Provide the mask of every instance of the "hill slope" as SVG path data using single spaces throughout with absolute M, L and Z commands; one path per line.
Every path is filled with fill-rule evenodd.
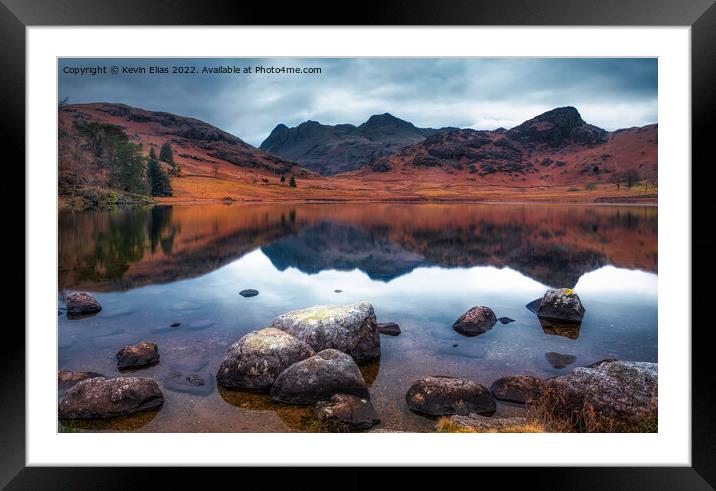
M 427 128 L 417 128 L 413 124 L 386 113 L 379 115 L 374 115 L 361 125 L 341 124 L 333 126 L 321 124 L 315 121 L 307 121 L 293 128 L 289 128 L 283 124 L 279 124 L 259 147 L 282 157 L 296 162 L 323 175 L 330 175 L 357 169 L 377 158 L 386 156 L 397 152 L 406 146 L 420 142 L 438 130 Z

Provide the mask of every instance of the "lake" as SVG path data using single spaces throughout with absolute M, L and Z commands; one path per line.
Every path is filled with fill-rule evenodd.
M 355 204 L 241 204 L 181 205 L 114 211 L 59 212 L 59 306 L 63 307 L 64 294 L 76 290 L 91 292 L 104 307 L 96 316 L 70 320 L 62 312 L 58 317 L 58 368 L 117 376 L 115 353 L 123 346 L 145 340 L 158 343 L 161 363 L 132 373 L 157 379 L 166 399 L 162 409 L 104 421 L 60 422 L 60 431 L 228 432 L 305 431 L 310 427 L 312 408 L 273 404 L 266 395 L 218 389 L 214 377 L 228 346 L 248 332 L 268 326 L 276 316 L 287 311 L 322 304 L 345 304 L 366 300 L 373 304 L 379 322 L 398 322 L 403 333 L 396 337 L 381 335 L 381 359 L 361 368 L 382 423 L 376 429 L 403 431 L 432 431 L 433 421 L 407 410 L 404 393 L 415 380 L 426 375 L 449 375 L 472 379 L 489 387 L 499 377 L 518 374 L 552 377 L 606 358 L 657 362 L 657 207 L 524 204 Z M 545 329 L 525 305 L 552 287 L 574 288 L 587 311 L 580 328 L 566 333 Z M 483 304 L 515 322 L 497 325 L 480 336 L 464 337 L 452 329 L 453 322 L 470 307 Z M 210 382 L 203 393 L 178 392 L 163 386 L 174 370 L 194 370 Z M 249 288 L 258 290 L 260 295 L 245 299 L 238 292 Z M 498 413 L 509 414 L 520 409 L 501 403 Z

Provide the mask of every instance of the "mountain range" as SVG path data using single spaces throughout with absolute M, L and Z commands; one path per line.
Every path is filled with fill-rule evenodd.
M 647 192 L 648 183 L 655 187 L 658 174 L 658 125 L 607 131 L 585 122 L 575 107 L 566 106 L 546 112 L 510 129 L 484 130 L 449 128 L 420 128 L 387 113 L 373 116 L 361 125 L 340 124 L 333 126 L 308 121 L 290 129 L 280 123 L 257 149 L 235 136 L 197 119 L 110 103 L 64 105 L 59 110 L 59 188 L 61 198 L 82 187 L 110 188 L 107 167 L 99 156 L 104 141 L 120 132 L 146 155 L 169 142 L 179 172 L 170 179 L 175 197 L 160 199 L 165 202 L 230 199 L 237 201 L 349 201 L 372 200 L 405 201 L 555 200 L 560 201 L 605 201 L 656 200 L 655 191 Z M 625 194 L 625 186 L 613 185 L 628 173 L 645 183 L 641 195 Z M 288 187 L 293 177 L 299 185 Z

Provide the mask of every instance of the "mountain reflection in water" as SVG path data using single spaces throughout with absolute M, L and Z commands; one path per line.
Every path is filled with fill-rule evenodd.
M 260 247 L 278 270 L 293 267 L 310 274 L 331 269 L 347 271 L 358 268 L 374 280 L 390 281 L 421 266 L 456 268 L 479 266 L 509 267 L 548 286 L 573 288 L 583 274 L 607 265 L 653 272 L 657 270 L 657 210 L 652 207 L 521 205 L 434 205 L 367 204 L 355 205 L 204 205 L 60 214 L 59 275 L 61 289 L 87 289 L 99 291 L 113 291 L 193 277 L 210 272 Z

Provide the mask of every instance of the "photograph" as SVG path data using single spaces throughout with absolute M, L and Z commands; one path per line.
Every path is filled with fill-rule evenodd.
M 57 379 L 57 432 L 276 433 L 658 433 L 658 58 L 372 57 L 326 58 L 76 58 L 57 58 Z

